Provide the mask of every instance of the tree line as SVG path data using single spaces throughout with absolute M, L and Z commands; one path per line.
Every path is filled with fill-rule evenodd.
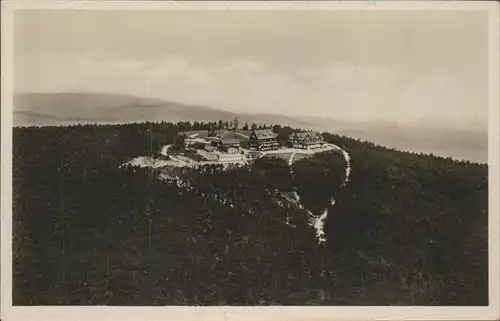
M 188 122 L 190 121 L 180 122 L 184 130 L 209 130 L 214 129 L 218 130 L 229 129 L 233 129 L 235 125 L 233 121 L 223 120 L 217 121 L 207 121 L 209 122 L 198 121 Z M 272 125 L 261 124 L 251 123 L 246 122 L 239 128 L 245 131 L 249 130 L 266 129 L 271 129 Z

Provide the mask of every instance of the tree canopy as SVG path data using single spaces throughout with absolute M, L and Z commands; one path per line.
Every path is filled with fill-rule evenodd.
M 185 168 L 174 171 L 185 187 L 158 179 L 159 170 L 119 166 L 135 157 L 157 152 L 165 144 L 176 144 L 179 131 L 210 127 L 204 123 L 180 122 L 176 124 L 163 122 L 120 125 L 99 125 L 15 128 L 13 151 L 13 304 L 18 305 L 298 305 L 488 305 L 488 165 L 397 151 L 347 137 L 324 133 L 325 140 L 344 148 L 351 156 L 349 183 L 342 187 L 346 163 L 340 153 L 328 152 L 294 162 L 291 175 L 287 163 L 278 159 L 260 159 L 247 168 L 235 168 L 224 171 L 214 165 L 197 170 Z M 325 207 L 330 210 L 325 227 L 327 245 L 317 244 L 314 228 L 308 225 L 305 211 L 284 202 L 277 191 L 288 192 L 295 189 L 301 197 L 301 202 L 315 213 Z M 283 140 L 292 128 L 273 126 Z M 328 202 L 332 196 L 336 202 L 333 206 Z

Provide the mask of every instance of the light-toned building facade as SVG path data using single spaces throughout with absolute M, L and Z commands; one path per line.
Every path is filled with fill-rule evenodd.
M 323 147 L 324 141 L 322 137 L 319 133 L 311 131 L 306 131 L 304 132 L 297 132 L 293 133 L 289 136 L 288 141 L 289 146 L 293 148 L 304 149 L 311 149 Z
M 279 148 L 279 143 L 277 142 L 277 138 L 278 134 L 269 129 L 264 129 L 260 130 L 253 130 L 249 138 L 248 145 L 249 149 L 262 151 L 269 150 L 275 150 Z

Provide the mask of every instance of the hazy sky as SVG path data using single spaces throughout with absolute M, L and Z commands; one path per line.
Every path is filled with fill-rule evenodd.
M 284 113 L 291 115 L 301 114 L 351 119 L 379 119 L 409 121 L 430 117 L 464 120 L 486 120 L 488 113 L 488 24 L 486 12 L 466 11 L 266 11 L 141 11 L 38 11 L 18 12 L 15 17 L 15 91 L 54 92 L 82 91 L 119 93 L 159 97 L 178 102 L 202 104 L 233 111 Z

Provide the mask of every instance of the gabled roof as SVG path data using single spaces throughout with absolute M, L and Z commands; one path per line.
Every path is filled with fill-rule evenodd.
M 309 133 L 307 132 L 296 132 L 291 135 L 291 137 L 301 140 L 306 139 L 309 137 Z
M 289 139 L 293 139 L 304 140 L 308 138 L 314 138 L 318 136 L 321 138 L 321 137 L 320 133 L 313 131 L 305 131 L 301 132 L 296 132 L 292 133 L 289 137 Z
M 227 145 L 240 144 L 240 140 L 233 138 L 221 138 L 220 141 L 222 144 Z
M 259 130 L 255 130 L 253 131 L 258 139 L 262 139 L 275 138 L 279 135 L 278 134 L 269 129 L 261 129 Z

